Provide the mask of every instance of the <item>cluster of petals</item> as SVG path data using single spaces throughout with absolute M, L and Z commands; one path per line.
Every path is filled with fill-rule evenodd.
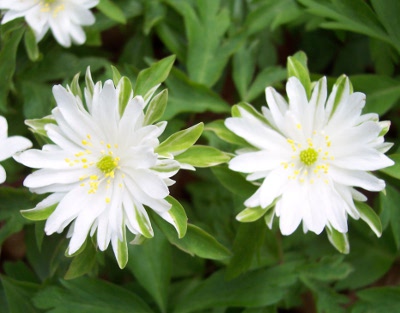
M 171 223 L 168 212 L 172 205 L 165 199 L 169 194 L 168 186 L 175 182 L 169 178 L 179 170 L 179 163 L 173 159 L 161 158 L 154 150 L 159 144 L 159 137 L 163 132 L 167 123 L 162 121 L 154 125 L 145 125 L 143 110 L 146 104 L 141 96 L 132 97 L 121 114 L 119 103 L 120 90 L 109 79 L 103 85 L 99 82 L 91 88 L 85 88 L 85 106 L 79 96 L 59 85 L 53 87 L 53 92 L 57 105 L 52 112 L 55 123 L 45 124 L 45 130 L 52 143 L 43 146 L 42 150 L 32 149 L 24 152 L 15 157 L 17 161 L 29 167 L 39 169 L 25 178 L 24 185 L 34 193 L 51 194 L 30 211 L 39 212 L 53 206 L 54 210 L 48 218 L 45 225 L 45 234 L 60 233 L 69 225 L 68 237 L 71 237 L 68 252 L 72 255 L 83 245 L 88 235 L 94 236 L 100 250 L 105 250 L 111 241 L 116 256 L 119 242 L 126 242 L 125 233 L 126 227 L 131 233 L 152 237 L 153 231 L 145 206 Z
M 302 221 L 304 231 L 311 231 L 319 234 L 326 227 L 335 229 L 341 233 L 348 232 L 347 215 L 357 220 L 360 216 L 355 201 L 366 201 L 366 197 L 358 190 L 379 191 L 385 189 L 385 182 L 369 172 L 393 165 L 393 161 L 383 154 L 393 145 L 384 142 L 383 134 L 389 127 L 389 122 L 378 122 L 378 114 L 361 114 L 366 100 L 364 93 L 353 92 L 349 79 L 344 76 L 338 80 L 328 98 L 326 78 L 322 78 L 315 85 L 309 100 L 301 82 L 295 76 L 289 79 L 286 88 L 288 101 L 271 87 L 266 88 L 266 99 L 269 107 L 262 107 L 262 113 L 238 105 L 240 114 L 225 121 L 227 128 L 248 142 L 249 147 L 238 151 L 238 155 L 229 162 L 230 169 L 247 174 L 247 180 L 252 181 L 259 186 L 256 192 L 244 202 L 246 207 L 274 210 L 272 216 L 279 216 L 279 224 L 281 232 L 286 235 L 293 233 Z
M 0 9 L 5 10 L 4 16 L 2 20 L 2 25 L 19 17 L 24 17 L 27 23 L 34 32 L 37 42 L 41 40 L 50 28 L 55 38 L 59 44 L 65 47 L 70 47 L 72 42 L 76 44 L 83 44 L 86 40 L 86 36 L 81 26 L 86 26 L 94 24 L 95 18 L 90 9 L 94 7 L 98 4 L 99 0 L 0 0 Z

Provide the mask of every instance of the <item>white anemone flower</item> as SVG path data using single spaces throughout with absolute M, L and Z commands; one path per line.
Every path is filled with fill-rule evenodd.
M 82 44 L 86 41 L 86 37 L 82 27 L 94 24 L 95 18 L 90 9 L 97 5 L 100 0 L 0 0 L 0 9 L 6 10 L 1 24 L 3 24 L 20 17 L 24 17 L 26 21 L 33 31 L 38 42 L 42 39 L 50 27 L 55 38 L 59 44 L 65 47 L 70 47 L 72 42 L 76 44 Z
M 52 113 L 55 123 L 46 124 L 44 128 L 48 137 L 54 143 L 43 146 L 42 150 L 30 149 L 14 157 L 17 161 L 27 166 L 39 169 L 26 177 L 24 183 L 32 192 L 40 194 L 52 193 L 33 209 L 25 212 L 41 213 L 51 209 L 45 225 L 46 234 L 60 233 L 69 225 L 67 237 L 71 237 L 67 253 L 71 255 L 80 249 L 89 235 L 94 236 L 100 250 L 104 251 L 111 241 L 115 254 L 118 260 L 118 248 L 121 243 L 126 245 L 125 232 L 126 227 L 131 233 L 152 237 L 153 231 L 145 206 L 172 224 L 173 222 L 168 212 L 172 205 L 165 199 L 169 194 L 169 186 L 175 182 L 169 178 L 179 170 L 180 164 L 174 159 L 161 158 L 155 151 L 159 144 L 159 137 L 165 129 L 167 122 L 160 122 L 154 125 L 145 125 L 143 112 L 146 103 L 141 96 L 131 97 L 122 114 L 120 112 L 121 89 L 108 79 L 102 87 L 101 81 L 85 90 L 86 110 L 80 97 L 73 94 L 70 88 L 66 89 L 59 85 L 53 87 L 53 93 L 57 104 Z
M 310 231 L 320 234 L 326 225 L 329 230 L 334 229 L 341 233 L 348 232 L 347 215 L 357 220 L 361 215 L 354 201 L 366 201 L 366 197 L 355 188 L 360 188 L 370 191 L 382 191 L 385 187 L 385 182 L 369 173 L 392 165 L 393 161 L 383 154 L 392 146 L 384 141 L 383 135 L 389 129 L 389 122 L 379 122 L 376 114 L 361 114 L 366 98 L 363 93 L 353 92 L 349 79 L 343 76 L 338 80 L 327 100 L 327 90 L 326 79 L 322 78 L 314 87 L 309 101 L 305 89 L 296 76 L 289 79 L 286 87 L 289 103 L 271 87 L 266 88 L 266 98 L 269 108 L 262 107 L 262 115 L 249 105 L 239 105 L 237 115 L 224 121 L 227 128 L 248 142 L 252 147 L 238 151 L 238 155 L 229 162 L 229 169 L 248 174 L 247 180 L 260 184 L 258 190 L 244 202 L 247 208 L 269 209 L 270 223 L 275 215 L 279 218 L 279 226 L 282 234 L 288 235 L 294 232 L 302 221 L 304 232 Z M 239 214 L 238 219 L 244 216 Z
M 22 151 L 31 147 L 32 145 L 31 141 L 24 137 L 20 136 L 14 136 L 8 137 L 8 127 L 7 120 L 2 116 L 0 116 L 0 161 L 6 160 L 11 157 L 18 152 Z M 0 164 L 0 183 L 4 183 L 6 179 L 6 173 L 3 167 Z

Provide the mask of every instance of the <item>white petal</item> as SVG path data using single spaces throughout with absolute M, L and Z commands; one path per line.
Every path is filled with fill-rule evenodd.
M 33 168 L 44 168 L 61 169 L 65 169 L 70 167 L 68 163 L 64 159 L 72 156 L 64 151 L 45 151 L 34 149 L 29 150 L 25 151 L 20 154 L 14 156 L 14 159 L 18 162 L 26 166 Z
M 4 168 L 1 164 L 0 167 L 0 184 L 4 183 L 6 179 L 6 173 Z
M 281 195 L 284 186 L 287 182 L 287 176 L 283 168 L 279 168 L 272 171 L 266 178 L 263 182 L 260 188 L 260 203 L 262 208 L 265 208 L 271 204 L 277 197 Z
M 319 184 L 317 183 L 308 187 L 310 187 L 307 193 L 308 207 L 304 209 L 303 218 L 303 223 L 307 229 L 319 235 L 323 230 L 327 222 L 326 209 L 327 211 L 326 203 L 325 199 L 321 193 L 317 188 Z
M 283 127 L 283 118 L 285 114 L 288 109 L 288 105 L 284 98 L 279 94 L 271 87 L 267 87 L 265 91 L 266 95 L 266 98 L 274 123 L 279 130 Z
M 279 205 L 279 225 L 282 235 L 289 235 L 293 233 L 299 225 L 302 219 L 302 214 L 301 207 L 299 207 L 299 199 L 301 198 L 297 188 L 294 188 L 289 190 L 291 191 L 283 194 L 281 200 L 278 201 L 276 212 L 278 216 L 278 203 Z
M 81 246 L 85 241 L 88 235 L 90 229 L 96 218 L 102 213 L 106 206 L 106 203 L 104 199 L 100 194 L 105 191 L 99 188 L 98 192 L 100 193 L 99 195 L 95 194 L 93 196 L 95 197 L 86 197 L 87 199 L 92 198 L 88 201 L 83 200 L 81 206 L 82 209 L 75 220 L 74 231 L 69 244 L 69 254 L 75 253 Z M 82 206 L 83 203 L 86 206 Z
M 8 134 L 8 127 L 7 120 L 2 116 L 0 116 L 0 141 L 1 141 L 7 138 Z
M 225 120 L 225 124 L 227 128 L 237 135 L 241 137 L 255 147 L 262 149 L 271 150 L 279 150 L 287 146 L 285 138 L 281 135 L 275 131 L 260 123 L 256 123 L 242 118 L 229 118 Z
M 71 45 L 71 39 L 69 35 L 68 31 L 70 27 L 70 23 L 69 19 L 64 15 L 66 14 L 59 14 L 58 13 L 57 18 L 53 18 L 49 19 L 49 25 L 54 36 L 58 43 L 66 48 L 70 47 Z
M 8 138 L 1 141 L 0 142 L 0 161 L 2 161 L 12 156 L 16 153 L 23 150 L 30 148 L 32 145 L 31 141 L 23 137 L 19 136 L 13 136 Z
M 329 174 L 335 182 L 348 186 L 360 187 L 369 191 L 382 191 L 385 187 L 385 182 L 366 172 L 362 171 L 350 170 L 346 170 L 342 169 L 332 166 L 329 170 Z
M 169 195 L 169 191 L 167 187 L 161 178 L 157 175 L 149 170 L 139 169 L 134 170 L 127 171 L 127 172 L 131 179 L 135 181 L 138 187 L 149 196 L 156 199 L 162 199 Z
M 391 166 L 395 163 L 382 153 L 379 152 L 371 148 L 365 147 L 363 148 L 359 148 L 356 150 L 350 151 L 346 155 L 338 157 L 337 158 L 335 154 L 335 159 L 331 163 L 338 167 L 355 170 L 372 171 Z
M 90 175 L 90 173 L 87 169 L 79 168 L 73 168 L 65 170 L 49 169 L 42 169 L 38 170 L 27 176 L 24 182 L 24 186 L 31 188 L 35 188 L 52 185 L 53 184 L 67 184 L 77 182 L 79 182 L 79 178 L 83 176 Z
M 296 116 L 301 124 L 306 124 L 306 121 L 304 119 L 306 115 L 304 113 L 308 106 L 308 102 L 306 92 L 303 86 L 299 80 L 295 77 L 290 77 L 287 83 L 286 88 L 287 93 L 289 100 L 289 108 Z
M 280 166 L 282 162 L 289 160 L 291 155 L 289 151 L 279 151 L 282 153 L 279 155 L 273 153 L 265 151 L 259 151 L 238 155 L 229 162 L 229 168 L 235 171 L 246 173 L 251 173 L 257 171 L 266 171 L 271 170 Z
M 46 223 L 45 227 L 45 231 L 48 236 L 55 232 L 59 231 L 61 226 L 69 223 L 76 218 L 81 211 L 85 209 L 88 205 L 97 195 L 91 194 L 89 195 L 85 189 L 81 187 L 77 187 L 68 192 L 58 205 L 55 211 L 51 214 Z

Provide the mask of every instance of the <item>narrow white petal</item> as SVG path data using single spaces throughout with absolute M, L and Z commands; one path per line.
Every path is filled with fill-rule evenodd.
M 22 151 L 31 147 L 32 145 L 31 141 L 23 137 L 19 136 L 13 136 L 11 137 L 10 137 L 0 141 L 0 161 L 2 161 L 12 156 L 16 153 Z
M 35 188 L 47 186 L 54 184 L 67 184 L 71 183 L 78 182 L 80 177 L 85 176 L 89 173 L 87 169 L 79 168 L 74 168 L 65 170 L 49 169 L 42 169 L 38 170 L 27 176 L 24 182 L 24 186 L 31 188 Z
M 77 187 L 68 192 L 58 205 L 55 211 L 51 214 L 46 223 L 45 227 L 45 231 L 48 236 L 55 232 L 59 230 L 61 225 L 64 225 L 69 223 L 76 218 L 81 211 L 83 211 L 96 196 L 92 194 L 90 196 L 85 189 L 80 187 Z
M 63 169 L 69 168 L 71 166 L 64 160 L 72 156 L 64 151 L 46 151 L 34 149 L 31 149 L 14 156 L 14 159 L 18 162 L 26 166 L 33 168 Z
M 6 173 L 4 168 L 1 164 L 0 167 L 0 184 L 4 183 L 6 179 Z
M 1 141 L 7 138 L 8 134 L 8 127 L 7 120 L 2 116 L 0 116 L 0 141 Z
M 226 127 L 234 133 L 244 139 L 252 145 L 260 149 L 273 150 L 279 150 L 287 145 L 286 140 L 283 136 L 271 129 L 266 126 L 260 124 L 262 123 L 250 123 L 246 120 L 242 118 L 227 118 L 225 122 Z
M 299 205 L 299 200 L 301 196 L 296 188 L 291 188 L 290 191 L 283 194 L 281 200 L 277 201 L 281 204 L 280 205 L 279 226 L 282 234 L 285 235 L 289 235 L 293 233 L 299 225 L 302 219 L 302 213 L 301 208 Z
M 287 185 L 287 176 L 283 168 L 279 168 L 272 171 L 266 178 L 263 182 L 260 188 L 260 199 L 261 207 L 264 208 L 270 205 L 276 198 L 282 194 L 283 188 L 286 183 Z
M 257 171 L 266 171 L 271 170 L 280 166 L 282 162 L 289 160 L 291 155 L 288 151 L 280 151 L 281 153 L 279 156 L 278 154 L 265 151 L 258 151 L 239 155 L 232 159 L 229 163 L 229 168 L 235 171 L 246 173 L 251 173 Z
M 385 182 L 366 172 L 362 171 L 350 170 L 346 170 L 342 169 L 332 166 L 329 170 L 329 174 L 336 183 L 342 184 L 346 186 L 351 186 L 360 187 L 366 190 L 371 191 L 382 191 L 385 187 Z

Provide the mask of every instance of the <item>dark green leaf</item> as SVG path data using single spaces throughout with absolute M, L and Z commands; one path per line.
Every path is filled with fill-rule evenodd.
M 41 309 L 49 310 L 53 313 L 68 313 L 72 312 L 87 313 L 91 313 L 95 312 L 100 313 L 124 313 L 134 311 L 138 313 L 154 313 L 141 298 L 135 294 L 114 284 L 99 280 L 85 277 L 69 281 L 65 281 L 61 280 L 62 287 L 51 286 L 47 287 L 36 295 L 33 299 L 35 306 Z
M 4 276 L 1 276 L 1 280 L 5 293 L 9 310 L 10 313 L 17 313 L 21 312 L 28 313 L 38 313 L 39 311 L 33 305 L 31 301 L 32 296 L 39 290 L 39 285 L 28 282 L 20 281 Z
M 150 240 L 145 241 L 142 245 L 129 245 L 128 249 L 129 253 L 129 260 L 126 267 L 133 273 L 140 284 L 146 289 L 156 302 L 162 312 L 166 312 L 167 303 L 171 270 L 171 256 L 170 245 L 168 241 L 158 228 L 155 227 L 155 237 Z
M 266 230 L 266 226 L 263 220 L 259 220 L 253 223 L 241 223 L 238 229 L 233 245 L 232 252 L 233 250 L 233 255 L 228 266 L 226 270 L 226 275 L 227 279 L 232 279 L 236 277 L 249 269 L 255 256 L 260 249 L 263 243 Z

